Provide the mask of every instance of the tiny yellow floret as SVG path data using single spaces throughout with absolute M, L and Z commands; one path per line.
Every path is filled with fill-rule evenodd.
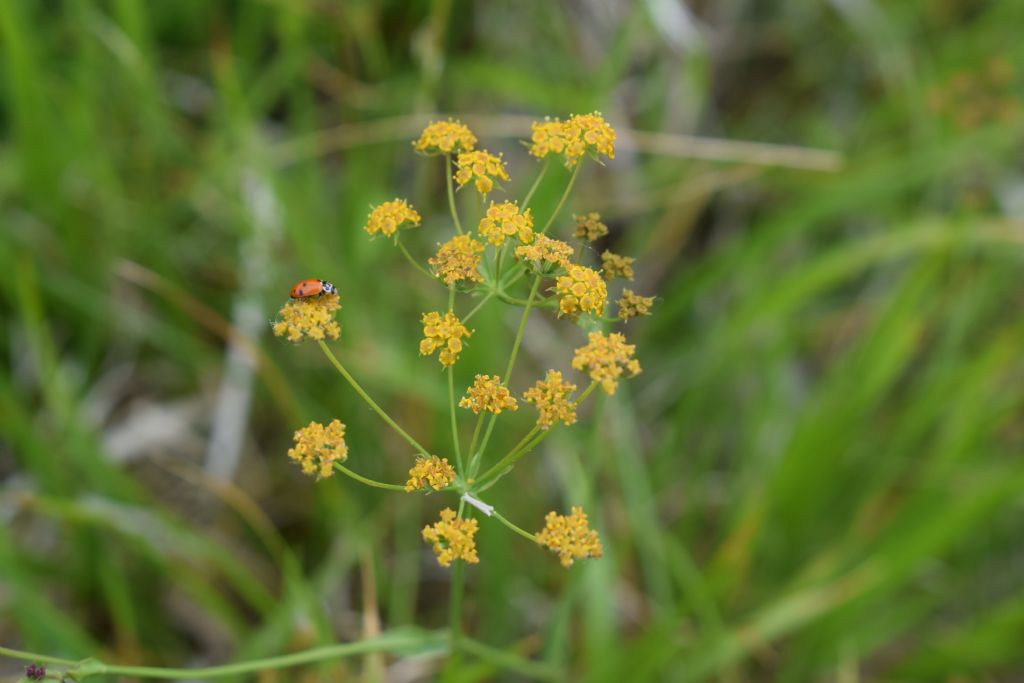
M 560 515 L 552 511 L 545 516 L 545 528 L 535 535 L 536 541 L 558 555 L 562 566 L 568 568 L 572 566 L 577 559 L 600 558 L 604 552 L 596 531 L 590 529 L 587 516 L 581 507 L 573 507 L 570 515 Z
M 602 222 L 600 214 L 596 212 L 591 212 L 583 215 L 573 215 L 576 223 L 575 237 L 585 239 L 591 243 L 607 235 L 609 231 L 607 225 Z
M 576 405 L 571 399 L 571 395 L 577 388 L 575 384 L 568 383 L 563 381 L 561 372 L 549 369 L 544 380 L 539 380 L 529 389 L 524 393 L 524 400 L 535 405 L 539 412 L 537 424 L 541 429 L 546 430 L 560 420 L 567 426 L 576 422 Z
M 424 527 L 422 531 L 422 537 L 426 542 L 431 543 L 440 565 L 444 567 L 450 566 L 452 561 L 460 559 L 468 563 L 475 564 L 479 562 L 476 550 L 474 537 L 478 529 L 478 522 L 474 519 L 456 519 L 456 512 L 448 507 L 440 512 L 440 522 Z
M 473 179 L 477 191 L 484 195 L 492 191 L 495 179 L 508 181 L 509 179 L 504 163 L 500 155 L 496 156 L 482 150 L 458 154 L 456 165 L 458 169 L 453 177 L 461 188 Z
M 581 312 L 588 312 L 597 315 L 601 315 L 607 300 L 607 287 L 600 275 L 592 269 L 582 265 L 570 264 L 567 269 L 567 274 L 557 277 L 555 291 L 560 298 L 559 307 L 559 316 L 564 315 L 574 316 Z
M 516 238 L 520 243 L 529 244 L 534 238 L 533 228 L 534 224 L 530 208 L 521 213 L 518 206 L 515 202 L 506 201 L 499 204 L 492 202 L 478 226 L 479 234 L 493 245 L 500 246 L 509 238 Z
M 535 268 L 541 268 L 548 264 L 568 268 L 573 252 L 573 247 L 565 242 L 548 237 L 541 233 L 537 233 L 532 244 L 516 247 L 514 256 L 519 260 L 532 262 Z
M 573 115 L 566 121 L 547 119 L 542 122 L 533 122 L 532 129 L 530 153 L 540 159 L 553 154 L 562 154 L 566 167 L 573 168 L 585 154 L 589 154 L 613 159 L 616 133 L 599 112 L 589 114 Z
M 614 159 L 614 145 L 616 137 L 615 132 L 598 111 L 590 114 L 574 115 L 565 124 L 566 132 L 568 139 L 565 155 L 567 166 L 573 167 L 583 155 L 587 153 L 604 156 L 609 159 Z
M 462 338 L 468 337 L 472 334 L 451 311 L 443 315 L 438 312 L 430 312 L 424 314 L 422 318 L 424 339 L 421 340 L 419 350 L 421 355 L 430 355 L 436 350 L 440 349 L 439 360 L 443 366 L 448 367 L 455 363 L 462 348 Z
M 389 237 L 394 235 L 397 230 L 407 224 L 411 227 L 418 227 L 421 221 L 421 215 L 404 199 L 395 199 L 374 207 L 369 215 L 365 229 L 371 236 L 380 233 Z
M 611 280 L 616 277 L 627 280 L 632 281 L 634 276 L 633 264 L 635 260 L 633 257 L 629 257 L 618 255 L 606 249 L 601 255 L 602 263 L 602 272 L 606 280 Z
M 506 387 L 502 385 L 499 376 L 495 376 L 477 374 L 473 385 L 467 388 L 467 395 L 460 400 L 459 406 L 470 409 L 478 415 L 482 410 L 497 414 L 505 410 L 514 411 L 518 410 L 518 403 Z
M 272 329 L 275 336 L 283 337 L 292 342 L 299 342 L 305 337 L 320 342 L 326 338 L 338 339 L 340 335 L 340 326 L 334 318 L 334 313 L 340 309 L 340 297 L 334 294 L 291 300 L 282 307 L 278 314 L 278 320 L 273 323 Z
M 634 357 L 635 345 L 626 344 L 624 335 L 617 333 L 606 334 L 599 332 L 590 332 L 588 345 L 576 349 L 572 363 L 574 369 L 588 372 L 592 380 L 599 383 L 607 395 L 613 394 L 617 387 L 619 379 L 626 373 L 632 378 L 642 372 L 639 363 Z
M 455 480 L 455 471 L 449 464 L 446 458 L 440 458 L 433 454 L 429 459 L 422 456 L 417 456 L 415 464 L 408 472 L 409 478 L 405 486 L 406 491 L 412 491 L 429 488 L 440 490 L 450 485 Z
M 326 427 L 315 421 L 294 433 L 294 446 L 288 450 L 288 457 L 300 464 L 303 474 L 316 475 L 318 479 L 330 477 L 334 473 L 333 464 L 343 462 L 348 458 L 348 451 L 345 439 L 345 425 L 335 418 Z
M 448 121 L 431 122 L 423 131 L 419 139 L 413 142 L 414 147 L 418 152 L 428 155 L 453 154 L 472 151 L 476 145 L 477 139 L 467 126 L 456 120 L 449 119 Z
M 635 294 L 631 289 L 624 289 L 620 298 L 617 302 L 619 309 L 619 318 L 624 321 L 631 318 L 650 315 L 650 310 L 654 302 L 654 297 L 646 297 Z
M 564 123 L 557 119 L 548 118 L 543 121 L 533 122 L 531 126 L 531 144 L 529 153 L 538 158 L 544 158 L 552 154 L 562 154 L 565 150 L 567 142 L 567 131 Z
M 486 246 L 469 235 L 457 235 L 449 241 L 440 245 L 436 255 L 427 260 L 432 267 L 436 275 L 449 285 L 462 281 L 471 282 L 483 282 L 484 278 L 478 270 L 482 255 Z

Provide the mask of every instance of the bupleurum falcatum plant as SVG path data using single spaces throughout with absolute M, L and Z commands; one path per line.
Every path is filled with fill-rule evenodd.
M 529 532 L 485 502 L 485 494 L 556 428 L 577 424 L 579 408 L 596 389 L 613 395 L 621 381 L 641 372 L 634 348 L 622 333 L 598 330 L 650 312 L 654 300 L 623 288 L 612 313 L 608 287 L 616 280 L 632 281 L 634 259 L 605 250 L 599 254 L 590 245 L 609 233 L 597 212 L 578 215 L 562 230 L 552 230 L 586 159 L 613 159 L 615 132 L 599 113 L 534 123 L 528 152 L 543 164 L 532 187 L 520 202 L 505 198 L 504 187 L 510 180 L 503 157 L 477 148 L 478 140 L 468 127 L 453 119 L 429 124 L 412 146 L 420 155 L 444 158 L 452 234 L 423 265 L 415 260 L 403 242 L 421 224 L 421 216 L 406 200 L 396 199 L 372 208 L 365 226 L 366 233 L 392 240 L 411 265 L 447 289 L 447 307 L 423 312 L 419 355 L 436 358 L 447 378 L 452 442 L 443 453 L 427 449 L 387 414 L 355 380 L 326 341 L 340 339 L 338 316 L 345 283 L 337 283 L 339 292 L 290 301 L 280 311 L 273 333 L 294 342 L 315 340 L 331 363 L 367 404 L 417 452 L 401 485 L 373 481 L 348 467 L 343 423 L 336 419 L 325 426 L 314 421 L 296 432 L 288 455 L 307 473 L 322 481 L 339 472 L 359 482 L 408 495 L 439 492 L 452 498 L 435 522 L 424 527 L 421 534 L 443 567 L 453 566 L 453 628 L 457 629 L 462 566 L 487 560 L 478 556 L 475 538 L 481 521 L 494 520 L 529 542 L 550 550 L 564 567 L 602 555 L 602 542 L 581 507 L 549 512 L 536 532 Z M 587 342 L 575 350 L 570 367 L 549 369 L 525 387 L 510 384 L 528 319 L 536 311 L 590 329 Z M 453 371 L 465 344 L 472 343 L 471 319 L 492 300 L 523 309 L 504 368 L 480 368 L 469 387 L 455 387 Z M 540 226 L 529 203 L 549 165 L 560 161 L 572 172 L 557 206 Z M 494 448 L 491 437 L 500 414 L 533 410 L 535 422 L 515 443 Z M 479 193 L 482 207 L 475 226 L 463 225 L 455 203 L 455 191 Z M 474 420 L 469 444 L 460 443 L 459 418 Z

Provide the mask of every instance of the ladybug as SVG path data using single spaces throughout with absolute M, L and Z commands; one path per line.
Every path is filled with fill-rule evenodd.
M 318 279 L 305 279 L 295 284 L 290 291 L 290 297 L 293 299 L 301 299 L 328 294 L 332 295 L 337 293 L 336 287 L 331 283 L 327 281 Z

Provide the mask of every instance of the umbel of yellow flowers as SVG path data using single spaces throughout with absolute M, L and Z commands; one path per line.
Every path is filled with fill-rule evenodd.
M 524 392 L 521 399 L 538 410 L 536 423 L 521 441 L 477 478 L 477 468 L 498 414 L 518 410 L 520 404 L 510 389 L 510 376 L 477 374 L 457 405 L 478 415 L 466 465 L 460 450 L 452 369 L 472 331 L 464 323 L 492 298 L 525 308 L 505 375 L 511 374 L 531 310 L 549 309 L 557 303 L 558 318 L 591 315 L 604 322 L 610 283 L 615 277 L 632 281 L 634 259 L 602 249 L 600 270 L 584 265 L 610 231 L 596 212 L 574 216 L 576 247 L 548 234 L 570 192 L 584 156 L 598 161 L 615 158 L 615 132 L 598 112 L 533 123 L 529 153 L 540 159 L 558 157 L 573 173 L 560 201 L 541 229 L 535 231 L 533 211 L 515 201 L 489 202 L 475 231 L 465 235 L 454 198 L 453 181 L 461 189 L 470 184 L 484 197 L 509 177 L 503 157 L 477 148 L 477 136 L 459 120 L 432 121 L 412 144 L 424 156 L 444 156 L 449 203 L 455 235 L 450 235 L 427 261 L 431 270 L 422 268 L 405 243 L 397 239 L 403 229 L 420 227 L 423 217 L 406 199 L 397 198 L 372 207 L 364 227 L 368 235 L 390 237 L 414 266 L 448 286 L 448 310 L 423 313 L 419 353 L 434 355 L 447 370 L 455 462 L 429 453 L 368 396 L 324 342 L 341 336 L 335 316 L 341 304 L 336 294 L 292 300 L 281 309 L 273 327 L 274 335 L 293 341 L 314 340 L 361 397 L 418 452 L 404 485 L 375 482 L 341 465 L 349 456 L 344 424 L 335 419 L 325 426 L 315 421 L 296 432 L 288 456 L 309 475 L 324 479 L 337 471 L 377 488 L 447 495 L 451 493 L 555 553 L 563 567 L 571 567 L 578 559 L 602 557 L 603 547 L 582 508 L 572 506 L 570 514 L 547 513 L 543 530 L 531 535 L 474 497 L 487 489 L 544 438 L 554 426 L 575 424 L 579 405 L 598 387 L 612 395 L 622 379 L 641 372 L 634 348 L 618 333 L 591 332 L 585 345 L 575 350 L 571 368 L 587 374 L 591 382 L 577 398 L 577 384 L 553 368 Z M 479 523 L 463 507 L 442 509 L 439 520 L 422 528 L 422 537 L 432 548 L 439 564 L 446 567 L 459 560 L 472 564 L 479 563 L 475 539 Z M 620 321 L 649 313 L 653 300 L 625 288 L 618 303 Z M 456 294 L 474 294 L 480 301 L 461 319 L 457 313 Z M 524 276 L 533 280 L 528 300 L 517 299 L 512 288 Z M 479 449 L 474 449 L 486 413 L 492 413 Z M 541 294 L 541 283 L 553 281 L 552 295 Z
M 451 311 L 443 314 L 437 312 L 424 313 L 422 320 L 424 337 L 421 341 L 419 349 L 421 355 L 430 355 L 436 350 L 440 349 L 439 360 L 443 366 L 448 367 L 455 363 L 462 348 L 462 338 L 467 337 L 472 334 Z

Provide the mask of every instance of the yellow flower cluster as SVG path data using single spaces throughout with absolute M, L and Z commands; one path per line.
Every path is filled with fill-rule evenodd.
M 495 246 L 501 246 L 507 238 L 515 238 L 524 243 L 529 243 L 534 239 L 533 226 L 533 219 L 530 209 L 520 213 L 518 204 L 507 201 L 500 204 L 492 202 L 478 226 L 479 234 Z
M 620 298 L 617 302 L 619 309 L 619 318 L 624 321 L 634 317 L 650 315 L 650 310 L 654 302 L 654 297 L 645 297 L 637 295 L 630 289 L 624 289 Z
M 502 158 L 481 150 L 458 154 L 456 165 L 458 169 L 453 177 L 461 188 L 473 179 L 477 191 L 483 194 L 487 194 L 494 188 L 494 179 L 509 180 Z
M 430 355 L 436 350 L 440 349 L 439 360 L 443 366 L 448 367 L 455 363 L 462 348 L 462 338 L 472 334 L 451 311 L 442 315 L 438 312 L 430 312 L 424 314 L 422 319 L 424 339 L 421 340 L 419 349 L 420 355 Z
M 518 410 L 518 404 L 507 388 L 501 384 L 500 377 L 494 376 L 477 374 L 473 385 L 467 389 L 467 396 L 460 400 L 459 406 L 470 409 L 475 413 L 479 414 L 483 410 L 496 414 L 500 413 L 504 410 L 514 411 Z
M 326 427 L 315 421 L 294 433 L 295 445 L 289 449 L 287 454 L 289 458 L 299 463 L 303 472 L 308 475 L 315 475 L 319 478 L 329 478 L 334 472 L 333 466 L 335 462 L 344 462 L 348 456 L 348 449 L 345 440 L 345 425 L 335 418 Z
M 589 152 L 613 159 L 616 134 L 600 113 L 595 112 L 590 114 L 571 116 L 569 120 L 562 122 L 557 119 L 533 123 L 530 153 L 540 159 L 552 154 L 564 154 L 565 166 L 573 168 L 585 154 Z
M 338 339 L 340 335 L 340 327 L 333 317 L 336 311 L 340 309 L 340 297 L 335 294 L 292 300 L 285 304 L 278 313 L 279 319 L 273 325 L 273 334 L 278 337 L 285 337 L 288 341 L 297 342 L 305 337 L 317 341 L 327 338 Z
M 544 380 L 539 380 L 523 394 L 526 401 L 535 405 L 539 412 L 537 424 L 541 429 L 547 429 L 560 420 L 567 426 L 576 422 L 575 403 L 569 398 L 576 389 L 576 385 L 563 381 L 561 372 L 549 369 Z
M 600 214 L 596 212 L 591 212 L 583 215 L 574 216 L 576 223 L 576 228 L 574 236 L 592 242 L 608 234 L 608 227 L 601 220 Z
M 472 151 L 476 145 L 477 139 L 467 126 L 456 120 L 449 119 L 448 121 L 431 122 L 423 131 L 419 139 L 412 143 L 416 151 L 429 155 L 460 153 Z
M 433 267 L 434 271 L 445 283 L 450 285 L 460 281 L 481 282 L 485 281 L 478 269 L 485 245 L 468 235 L 457 235 L 450 240 L 440 246 L 436 255 L 428 259 L 428 263 Z
M 600 332 L 590 332 L 588 345 L 576 349 L 572 363 L 574 369 L 588 372 L 592 380 L 600 383 L 606 394 L 613 394 L 624 372 L 628 372 L 630 377 L 638 375 L 641 371 L 638 360 L 634 359 L 635 345 L 626 344 L 624 335 L 617 333 L 606 335 Z
M 610 280 L 616 277 L 632 281 L 634 277 L 634 273 L 632 265 L 635 260 L 633 257 L 627 257 L 616 254 L 606 249 L 601 255 L 602 263 L 602 271 L 606 280 Z
M 580 311 L 601 315 L 607 299 L 607 287 L 599 274 L 592 269 L 582 265 L 570 264 L 567 269 L 567 274 L 557 278 L 555 290 L 560 299 L 560 309 L 559 316 L 564 315 L 576 316 Z
M 429 488 L 440 490 L 451 484 L 455 478 L 455 473 L 446 458 L 442 459 L 435 455 L 428 457 L 418 456 L 414 465 L 408 472 L 409 478 L 405 486 L 406 491 L 412 491 Z
M 520 260 L 534 262 L 538 267 L 548 263 L 568 268 L 573 252 L 572 246 L 560 240 L 550 238 L 541 233 L 537 233 L 532 244 L 516 247 L 515 256 Z
M 371 236 L 379 232 L 386 236 L 391 236 L 406 223 L 410 223 L 414 227 L 419 225 L 421 221 L 421 215 L 403 199 L 395 199 L 374 207 L 369 215 L 365 229 Z
M 535 535 L 538 542 L 557 554 L 563 567 L 570 568 L 577 559 L 600 558 L 604 552 L 596 531 L 590 529 L 587 516 L 581 507 L 573 507 L 570 515 L 560 515 L 552 511 L 545 516 L 545 528 Z
M 441 566 L 449 567 L 453 560 L 461 559 L 468 563 L 474 564 L 479 562 L 476 550 L 474 537 L 478 529 L 478 522 L 474 519 L 456 519 L 456 512 L 448 507 L 440 512 L 441 520 L 433 525 L 429 525 L 423 528 L 422 535 L 425 541 L 433 544 L 433 549 Z
M 567 142 L 567 134 L 564 123 L 557 119 L 546 119 L 541 122 L 533 122 L 532 127 L 530 154 L 542 159 L 550 154 L 560 154 L 564 152 Z

